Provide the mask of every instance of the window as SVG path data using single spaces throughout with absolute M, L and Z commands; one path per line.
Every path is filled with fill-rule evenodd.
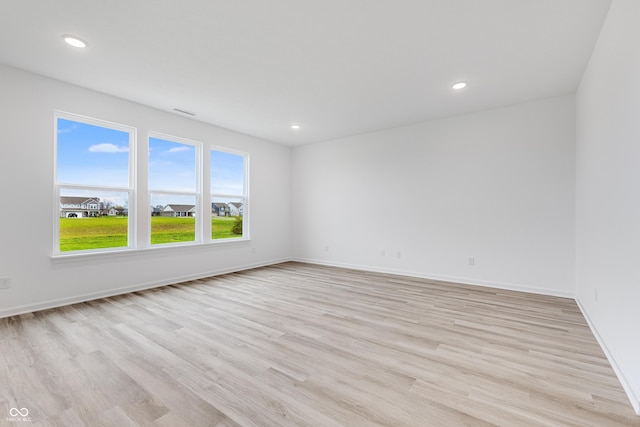
M 55 210 L 57 219 L 55 223 L 54 252 L 59 253 L 65 252 L 128 247 L 132 245 L 131 237 L 133 224 L 127 218 L 133 204 L 133 161 L 135 150 L 135 128 L 105 122 L 64 113 L 56 113 L 55 120 L 56 133 L 55 152 Z M 118 215 L 108 215 L 111 208 L 118 210 Z
M 198 215 L 201 198 L 200 171 L 199 167 L 200 161 L 201 144 L 174 137 L 169 137 L 155 134 L 149 137 L 149 193 L 151 215 L 150 220 L 150 241 L 152 245 L 159 244 L 184 243 L 201 241 L 199 231 L 201 227 L 199 223 L 201 215 Z
M 144 249 L 240 240 L 248 238 L 248 214 L 249 210 L 248 187 L 248 154 L 218 147 L 208 146 L 209 154 L 204 156 L 204 143 L 153 132 L 148 134 L 148 151 L 137 158 L 136 128 L 62 112 L 55 112 L 54 217 L 54 255 L 72 255 L 76 253 L 114 251 L 139 248 Z M 137 174 L 136 161 L 145 173 Z
M 248 163 L 248 154 L 213 148 L 210 153 L 211 222 L 211 236 L 213 240 L 220 239 L 239 238 L 248 237 L 246 216 L 248 199 L 246 174 Z

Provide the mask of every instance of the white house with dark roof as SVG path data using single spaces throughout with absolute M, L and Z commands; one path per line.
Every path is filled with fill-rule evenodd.
M 160 216 L 171 217 L 190 217 L 195 216 L 195 205 L 171 204 L 167 204 L 163 209 Z
M 94 217 L 99 216 L 100 212 L 99 205 L 99 198 L 92 198 L 72 196 L 60 196 L 60 218 L 71 218 Z

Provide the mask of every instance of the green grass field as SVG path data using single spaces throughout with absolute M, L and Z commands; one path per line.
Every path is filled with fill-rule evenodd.
M 108 217 L 104 216 L 96 218 L 60 218 L 60 252 L 92 249 L 121 247 L 127 246 L 127 239 L 128 217 Z M 151 217 L 151 244 L 195 241 L 195 218 Z M 236 217 L 213 217 L 212 222 L 212 239 L 237 238 L 242 235 L 232 233 Z

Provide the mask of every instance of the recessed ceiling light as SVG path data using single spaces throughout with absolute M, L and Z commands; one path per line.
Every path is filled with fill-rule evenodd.
M 289 127 L 293 130 L 299 130 L 301 127 L 301 125 L 299 124 L 293 124 Z
M 467 84 L 466 82 L 457 82 L 452 85 L 451 88 L 455 90 L 459 90 L 464 88 L 468 85 Z
M 85 48 L 88 44 L 86 41 L 76 36 L 66 34 L 62 36 L 63 40 L 69 45 L 78 48 Z

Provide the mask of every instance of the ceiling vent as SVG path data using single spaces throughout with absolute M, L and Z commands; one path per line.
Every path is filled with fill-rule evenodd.
M 186 110 L 175 108 L 174 107 L 174 111 L 184 114 L 192 116 L 195 116 L 196 114 L 192 112 Z

